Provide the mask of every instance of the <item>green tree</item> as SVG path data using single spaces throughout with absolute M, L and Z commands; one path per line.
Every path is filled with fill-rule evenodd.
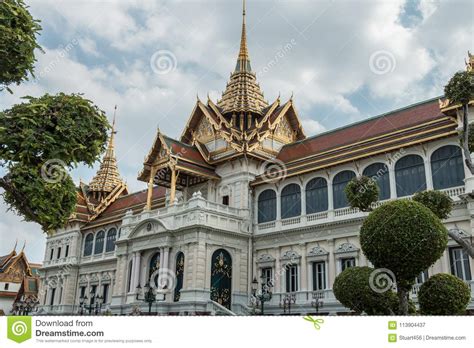
M 451 104 L 457 105 L 460 104 L 463 112 L 463 129 L 461 143 L 465 157 L 465 164 L 473 175 L 474 173 L 474 167 L 471 158 L 471 152 L 474 152 L 474 140 L 472 134 L 471 136 L 472 125 L 469 125 L 468 110 L 468 105 L 469 101 L 474 99 L 474 71 L 460 71 L 455 73 L 448 83 L 444 88 L 445 96 Z
M 345 189 L 345 193 L 349 203 L 351 207 L 356 208 L 365 212 L 373 210 L 371 207 L 373 203 L 377 201 L 379 194 L 379 189 L 376 181 L 373 179 L 366 176 L 360 176 L 353 179 L 346 185 Z
M 467 306 L 469 304 L 471 297 L 471 291 L 467 284 L 460 279 L 452 275 L 440 273 L 432 276 L 429 280 L 422 284 L 418 293 L 421 314 L 426 315 L 457 315 L 464 314 Z
M 41 29 L 38 21 L 32 18 L 23 0 L 2 0 L 0 4 L 0 91 L 5 88 L 11 92 L 7 85 L 14 84 L 18 84 L 28 79 L 28 74 L 33 75 L 35 59 L 34 50 L 40 48 L 36 41 L 36 37 Z
M 408 311 L 408 294 L 417 275 L 437 261 L 443 253 L 447 245 L 448 233 L 442 222 L 433 212 L 423 205 L 417 202 L 408 200 L 399 200 L 386 203 L 371 212 L 362 225 L 360 233 L 361 246 L 364 253 L 376 268 L 385 268 L 391 270 L 396 278 L 398 294 L 400 305 L 400 314 L 406 315 Z
M 391 283 L 386 284 L 387 288 L 382 291 L 378 291 L 376 285 L 371 277 L 377 270 L 369 267 L 351 267 L 346 269 L 337 276 L 334 282 L 333 289 L 334 294 L 338 301 L 346 307 L 358 313 L 364 312 L 370 315 L 394 315 L 394 307 L 397 307 L 396 294 L 390 289 Z
M 418 202 L 422 204 L 431 210 L 438 218 L 443 219 L 447 219 L 451 213 L 453 205 L 453 200 L 445 192 L 439 191 L 430 190 L 428 191 L 424 191 L 418 192 L 413 196 L 413 200 Z
M 74 209 L 76 198 L 76 189 L 66 169 L 73 168 L 80 162 L 91 166 L 104 150 L 107 138 L 108 123 L 105 114 L 90 101 L 77 94 L 68 95 L 61 93 L 53 96 L 47 94 L 39 98 L 26 97 L 27 102 L 15 105 L 11 108 L 0 113 L 0 164 L 8 174 L 0 178 L 0 185 L 5 191 L 2 196 L 11 207 L 28 221 L 36 221 L 47 231 L 63 226 Z

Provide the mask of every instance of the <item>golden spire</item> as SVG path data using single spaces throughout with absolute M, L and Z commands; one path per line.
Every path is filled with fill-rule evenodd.
M 242 26 L 241 38 L 240 47 L 238 58 L 235 71 L 246 71 L 250 72 L 251 70 L 250 62 L 247 44 L 246 29 L 246 4 L 245 0 L 243 0 Z
M 112 192 L 117 186 L 123 183 L 119 173 L 114 148 L 115 122 L 115 117 L 117 106 L 115 106 L 114 116 L 113 120 L 111 133 L 108 145 L 99 169 L 89 185 L 89 191 L 97 193 L 97 198 L 100 200 L 106 197 L 108 193 Z
M 231 73 L 230 80 L 227 85 L 222 97 L 216 104 L 224 114 L 234 113 L 238 114 L 243 113 L 250 113 L 262 114 L 262 110 L 269 105 L 265 100 L 251 68 L 247 44 L 246 27 L 246 7 L 245 0 L 243 0 L 242 25 L 240 48 L 234 72 Z
M 466 67 L 466 71 L 469 72 L 474 72 L 474 54 L 471 54 L 468 50 L 468 60 L 465 60 Z

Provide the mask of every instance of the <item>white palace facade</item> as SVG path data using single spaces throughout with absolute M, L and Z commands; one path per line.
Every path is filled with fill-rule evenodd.
M 344 192 L 345 185 L 355 176 L 364 175 L 375 178 L 380 188 L 380 202 L 410 197 L 420 190 L 442 190 L 454 199 L 454 208 L 450 217 L 444 221 L 447 228 L 467 237 L 472 236 L 474 220 L 474 177 L 465 167 L 459 140 L 459 132 L 462 121 L 458 105 L 432 99 L 312 137 L 305 137 L 293 100 L 268 102 L 264 97 L 250 64 L 247 43 L 244 12 L 240 49 L 236 65 L 220 101 L 197 101 L 179 140 L 170 138 L 158 131 L 137 178 L 149 185 L 146 191 L 130 193 L 120 176 L 115 157 L 113 131 L 99 171 L 89 184 L 81 183 L 78 189 L 78 205 L 67 226 L 48 236 L 41 275 L 40 312 L 50 314 L 74 314 L 98 312 L 122 315 L 148 311 L 148 304 L 142 300 L 146 283 L 155 284 L 159 297 L 151 306 L 152 313 L 175 315 L 245 315 L 257 312 L 252 295 L 252 281 L 271 282 L 272 298 L 265 305 L 265 314 L 303 314 L 316 312 L 314 300 L 319 299 L 319 313 L 335 314 L 349 312 L 334 297 L 332 287 L 335 277 L 347 267 L 370 265 L 360 248 L 359 229 L 367 214 L 349 207 Z M 443 256 L 417 279 L 411 295 L 415 302 L 419 285 L 432 275 L 441 272 L 454 274 L 470 285 L 474 295 L 472 276 L 474 263 L 459 245 L 451 240 Z M 471 55 L 466 68 L 473 69 L 474 59 Z M 470 118 L 474 119 L 474 107 L 470 106 Z M 474 300 L 469 307 L 474 310 Z

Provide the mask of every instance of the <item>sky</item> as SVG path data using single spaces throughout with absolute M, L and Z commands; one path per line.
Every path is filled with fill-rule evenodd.
M 40 20 L 43 28 L 39 41 L 45 53 L 37 51 L 36 78 L 19 86 L 12 86 L 13 94 L 0 93 L 0 109 L 7 109 L 20 102 L 23 95 L 40 96 L 46 93 L 82 93 L 112 118 L 114 106 L 117 105 L 116 126 L 116 152 L 119 168 L 131 191 L 144 190 L 145 184 L 135 180 L 158 128 L 168 136 L 179 138 L 198 97 L 205 102 L 209 96 L 214 102 L 219 98 L 235 65 L 239 46 L 242 16 L 242 0 L 53 0 L 26 0 L 34 17 Z M 474 52 L 474 2 L 466 0 L 373 0 L 369 1 L 343 0 L 318 1 L 312 0 L 247 0 L 247 34 L 251 63 L 266 99 L 271 103 L 280 95 L 283 102 L 292 96 L 306 134 L 310 136 L 411 104 L 442 95 L 444 86 L 454 72 L 463 69 L 468 50 Z M 30 261 L 39 262 L 43 260 L 46 239 L 38 224 L 21 221 L 0 199 L 0 255 L 9 253 L 18 238 L 19 249 L 26 242 L 25 250 Z M 81 166 L 70 173 L 76 181 L 89 182 L 98 168 L 98 164 L 92 168 Z

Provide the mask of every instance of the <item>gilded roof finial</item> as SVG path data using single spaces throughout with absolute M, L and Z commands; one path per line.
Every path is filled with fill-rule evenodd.
M 18 239 L 16 239 L 14 247 L 12 251 L 15 252 L 16 252 L 17 242 L 18 244 Z
M 247 44 L 246 31 L 246 4 L 245 0 L 243 0 L 242 24 L 242 29 L 240 47 L 238 59 L 235 71 L 246 71 L 250 72 L 251 70 L 250 61 Z
M 104 193 L 106 194 L 112 192 L 114 188 L 123 183 L 119 173 L 114 149 L 114 135 L 117 133 L 115 129 L 115 125 L 116 115 L 117 106 L 115 104 L 114 111 L 114 115 L 113 119 L 111 132 L 108 145 L 100 166 L 96 174 L 90 183 L 89 190 L 95 192 Z
M 24 250 L 26 246 L 26 240 L 24 240 L 24 242 L 23 246 L 21 250 L 21 252 L 24 252 Z

